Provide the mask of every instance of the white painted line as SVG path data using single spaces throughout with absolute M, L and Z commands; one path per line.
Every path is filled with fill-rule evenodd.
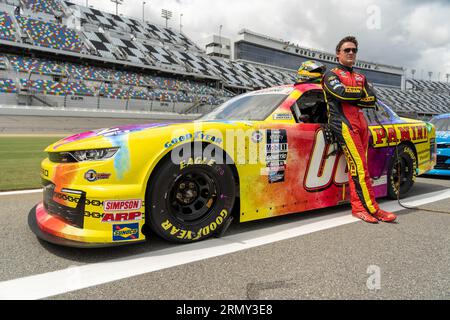
M 118 259 L 101 263 L 89 264 L 37 275 L 0 282 L 0 299 L 40 299 L 111 282 L 172 267 L 232 253 L 316 232 L 359 221 L 359 219 L 352 217 L 349 210 L 344 210 L 334 214 L 305 219 L 280 225 L 274 226 L 227 236 L 220 239 L 216 239 L 160 250 L 122 259 Z M 450 190 L 444 190 L 414 197 L 408 199 L 408 205 L 420 205 L 445 199 L 450 197 Z M 399 211 L 404 209 L 395 200 L 382 203 L 383 209 L 391 211 Z
M 18 195 L 24 194 L 28 194 L 39 193 L 43 191 L 42 187 L 41 189 L 37 189 L 25 190 L 14 191 L 0 192 L 0 196 Z

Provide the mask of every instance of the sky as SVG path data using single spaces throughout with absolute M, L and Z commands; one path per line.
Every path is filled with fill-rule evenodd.
M 168 23 L 169 27 L 179 30 L 181 13 L 182 31 L 203 49 L 208 36 L 219 33 L 219 26 L 222 25 L 222 36 L 235 38 L 239 30 L 245 28 L 278 39 L 309 48 L 317 49 L 333 53 L 339 40 L 348 35 L 356 36 L 359 42 L 358 57 L 363 60 L 406 68 L 405 74 L 410 78 L 412 69 L 416 70 L 415 79 L 429 79 L 429 72 L 432 72 L 431 80 L 447 81 L 446 74 L 450 74 L 450 7 L 450 0 L 318 0 L 314 1 L 308 0 L 146 0 L 143 7 L 143 0 L 123 0 L 123 4 L 119 8 L 119 13 L 131 17 L 142 19 L 142 13 L 149 22 L 165 26 L 165 21 L 161 16 L 161 9 L 171 10 L 173 14 Z M 117 7 L 109 0 L 87 0 L 94 8 L 114 13 Z M 86 5 L 86 0 L 73 0 L 74 3 Z

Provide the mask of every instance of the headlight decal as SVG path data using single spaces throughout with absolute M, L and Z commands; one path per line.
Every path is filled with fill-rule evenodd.
M 78 162 L 91 161 L 97 161 L 106 160 L 112 158 L 117 152 L 119 148 L 115 147 L 116 148 L 94 149 L 86 150 L 74 151 L 70 153 Z

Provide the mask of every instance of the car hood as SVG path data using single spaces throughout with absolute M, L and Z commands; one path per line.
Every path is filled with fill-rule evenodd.
M 120 145 L 132 135 L 139 135 L 139 137 L 145 137 L 158 135 L 165 136 L 169 135 L 177 130 L 192 130 L 196 131 L 214 128 L 219 126 L 226 127 L 230 126 L 235 128 L 240 127 L 250 127 L 254 125 L 252 121 L 240 121 L 213 120 L 209 121 L 200 121 L 172 123 L 155 123 L 139 125 L 130 125 L 94 130 L 89 131 L 70 136 L 60 140 L 49 146 L 45 150 L 45 152 L 57 152 L 81 150 L 96 148 L 108 148 Z
M 77 134 L 64 138 L 51 145 L 46 148 L 45 152 L 52 152 L 76 150 L 81 150 L 86 144 L 96 143 L 96 147 L 101 148 L 111 147 L 110 141 L 128 135 L 131 133 L 151 130 L 153 129 L 178 125 L 177 123 L 150 123 L 152 124 L 132 125 L 127 125 L 109 128 L 105 128 L 96 130 L 93 130 Z
M 450 131 L 437 131 L 436 134 L 436 142 L 439 143 L 450 143 Z

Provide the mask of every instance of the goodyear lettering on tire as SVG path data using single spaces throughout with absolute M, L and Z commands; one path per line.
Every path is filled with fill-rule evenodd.
M 169 219 L 161 223 L 161 227 L 169 234 L 179 239 L 187 240 L 191 240 L 193 241 L 198 240 L 209 235 L 213 232 L 217 230 L 217 228 L 221 226 L 229 214 L 227 210 L 223 209 L 218 217 L 208 225 L 198 229 L 197 232 L 194 232 L 189 230 L 185 230 L 174 225 L 172 223 Z

